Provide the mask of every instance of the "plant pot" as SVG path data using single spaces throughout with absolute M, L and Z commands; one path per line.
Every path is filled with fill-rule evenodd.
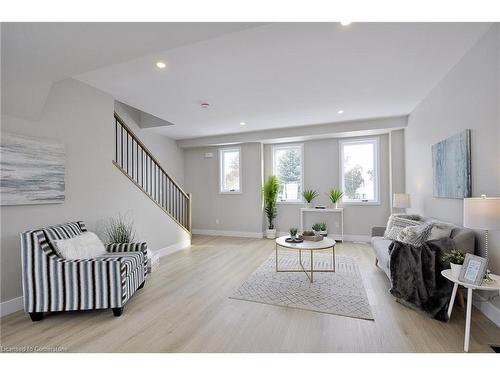
M 276 229 L 266 229 L 266 238 L 269 239 L 275 239 L 276 237 Z
M 313 230 L 315 236 L 319 236 L 321 233 L 321 231 L 319 231 Z
M 310 203 L 306 202 L 306 208 L 312 208 L 313 207 L 313 203 Z
M 450 263 L 451 269 L 451 274 L 453 278 L 458 279 L 459 276 L 462 268 L 462 265 L 458 264 Z
M 324 237 L 327 237 L 327 233 L 328 234 L 326 230 L 325 231 L 321 231 L 318 233 Z

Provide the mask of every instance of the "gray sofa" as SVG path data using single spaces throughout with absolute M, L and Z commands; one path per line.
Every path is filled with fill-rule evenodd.
M 372 228 L 372 237 L 371 241 L 376 257 L 376 262 L 378 265 L 386 274 L 390 278 L 390 265 L 389 246 L 393 241 L 385 238 L 384 239 L 384 234 L 386 227 L 380 226 L 376 226 Z M 457 248 L 468 253 L 474 254 L 475 250 L 475 235 L 473 230 L 446 223 L 444 223 L 453 227 L 450 237 L 454 240 Z M 422 222 L 441 222 L 433 218 L 421 217 Z

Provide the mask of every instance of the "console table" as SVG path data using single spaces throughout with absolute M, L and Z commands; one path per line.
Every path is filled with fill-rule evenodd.
M 343 208 L 327 208 L 323 209 L 311 208 L 301 208 L 300 211 L 300 231 L 303 232 L 304 228 L 303 224 L 304 222 L 304 213 L 307 212 L 313 212 L 328 213 L 339 214 L 341 219 L 341 232 L 340 236 L 336 235 L 335 239 L 339 241 L 343 242 L 344 230 L 344 226 L 343 221 L 344 223 L 343 212 Z

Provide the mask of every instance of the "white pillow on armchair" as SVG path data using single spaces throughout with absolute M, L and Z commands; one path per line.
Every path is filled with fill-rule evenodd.
M 91 232 L 85 232 L 72 238 L 53 241 L 52 243 L 59 255 L 63 258 L 71 260 L 80 259 L 89 259 L 101 256 L 107 253 L 104 245 L 95 233 Z

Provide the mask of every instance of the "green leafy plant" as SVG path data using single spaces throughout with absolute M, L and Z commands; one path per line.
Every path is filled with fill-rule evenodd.
M 273 221 L 277 215 L 276 202 L 278 193 L 280 188 L 279 179 L 275 176 L 269 176 L 265 183 L 263 188 L 264 208 L 266 216 L 268 220 L 268 229 L 274 229 Z
M 320 231 L 325 231 L 327 230 L 327 226 L 326 223 L 319 223 L 320 229 Z
M 134 228 L 134 224 L 132 220 L 125 217 L 120 214 L 117 218 L 110 218 L 104 227 L 104 234 L 106 238 L 107 243 L 129 243 L 134 241 L 136 233 Z
M 306 190 L 303 192 L 303 196 L 307 203 L 311 203 L 315 198 L 319 196 L 319 194 L 317 191 L 309 189 L 310 190 Z
M 449 261 L 449 262 L 454 264 L 461 265 L 464 263 L 465 255 L 462 251 L 458 250 L 452 250 L 448 253 L 444 254 L 442 258 L 444 262 L 445 261 Z
M 291 237 L 295 237 L 297 235 L 298 229 L 296 228 L 290 228 L 289 231 Z
M 332 203 L 337 203 L 341 199 L 344 194 L 341 190 L 335 189 L 331 189 L 328 196 Z
M 315 223 L 312 227 L 313 230 L 316 231 L 321 231 L 321 225 L 323 224 L 319 223 Z

